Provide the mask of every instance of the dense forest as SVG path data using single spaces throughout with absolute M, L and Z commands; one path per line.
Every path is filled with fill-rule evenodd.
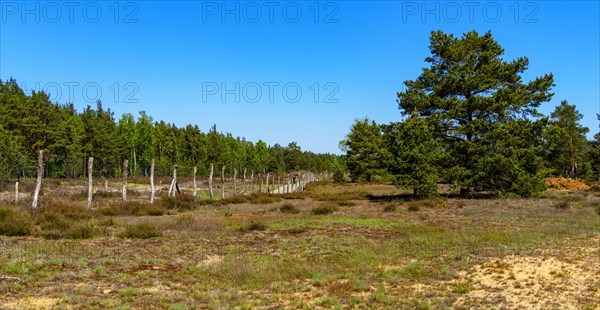
M 346 163 L 351 179 L 369 181 L 375 179 L 392 180 L 399 186 L 412 188 L 415 196 L 422 197 L 438 195 L 438 183 L 455 185 L 464 196 L 474 192 L 511 193 L 523 196 L 530 196 L 545 189 L 545 177 L 558 176 L 591 180 L 600 178 L 600 132 L 592 142 L 585 137 L 590 130 L 580 125 L 582 115 L 575 106 L 563 100 L 549 116 L 540 114 L 537 108 L 553 99 L 554 76 L 550 73 L 525 83 L 521 76 L 528 68 L 529 61 L 525 56 L 509 61 L 503 60 L 504 49 L 495 41 L 490 32 L 480 35 L 473 30 L 460 38 L 435 30 L 430 37 L 430 56 L 425 59 L 428 65 L 417 79 L 404 82 L 406 89 L 397 94 L 397 103 L 404 120 L 389 124 L 378 124 L 368 119 L 357 120 L 341 146 L 346 152 Z
M 197 125 L 188 125 L 182 128 L 162 121 L 156 121 L 142 110 L 137 117 L 131 114 L 124 114 L 117 120 L 111 110 L 103 107 L 100 101 L 95 108 L 88 106 L 80 114 L 72 104 L 52 103 L 44 92 L 25 94 L 14 79 L 0 81 L 0 166 L 0 178 L 33 177 L 36 170 L 36 151 L 44 149 L 45 176 L 55 178 L 80 177 L 85 174 L 87 157 L 94 156 L 94 174 L 101 176 L 117 176 L 121 174 L 122 164 L 125 159 L 129 160 L 129 176 L 148 176 L 151 159 L 155 159 L 157 175 L 170 175 L 176 163 L 180 175 L 189 175 L 195 165 L 199 174 L 208 175 L 211 163 L 220 168 L 224 164 L 228 175 L 232 175 L 234 167 L 241 173 L 246 169 L 257 173 L 270 172 L 286 173 L 292 171 L 306 170 L 316 172 L 331 171 L 339 165 L 339 156 L 328 154 L 319 154 L 303 151 L 294 141 L 285 146 L 277 144 L 270 146 L 260 140 L 255 143 L 228 133 L 218 132 L 215 124 L 207 133 L 202 132 Z

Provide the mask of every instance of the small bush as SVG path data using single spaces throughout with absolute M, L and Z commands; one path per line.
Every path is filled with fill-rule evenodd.
M 564 199 L 557 202 L 552 206 L 555 208 L 561 210 L 566 210 L 570 208 L 570 201 L 565 199 Z
M 223 213 L 225 217 L 230 217 L 234 214 L 230 211 L 229 210 L 225 211 L 223 212 L 225 213 Z
M 305 192 L 293 192 L 295 193 L 290 193 L 282 194 L 281 196 L 282 198 L 287 200 L 290 199 L 295 199 L 302 200 L 307 198 L 308 196 L 309 195 Z
M 395 204 L 391 203 L 384 205 L 383 210 L 383 212 L 393 212 L 397 211 L 397 206 Z
M 288 204 L 284 204 L 279 208 L 280 212 L 285 213 L 295 214 L 299 213 L 299 211 L 294 205 Z
M 307 227 L 294 227 L 296 228 L 291 228 L 287 230 L 289 233 L 294 234 L 298 234 L 303 233 L 309 230 L 308 229 Z
M 248 196 L 247 195 L 248 201 L 252 204 L 267 204 L 279 202 L 283 199 L 278 195 L 272 195 L 261 193 L 254 193 Z
M 251 221 L 245 225 L 237 228 L 236 230 L 240 232 L 258 231 L 262 231 L 266 230 L 267 226 L 261 222 L 252 220 L 253 221 Z
M 160 199 L 160 205 L 167 209 L 175 209 L 180 211 L 185 210 L 193 210 L 196 206 L 194 202 L 194 197 L 190 195 L 182 194 L 177 194 L 173 197 L 164 197 Z
M 420 210 L 419 206 L 415 204 L 412 205 L 411 204 L 408 208 L 408 211 L 415 212 Z
M 323 205 L 325 206 L 320 206 L 316 207 L 311 210 L 312 214 L 317 215 L 325 215 L 330 214 L 338 210 L 339 209 L 335 206 L 331 205 Z
M 71 227 L 65 232 L 64 236 L 69 239 L 90 239 L 95 237 L 98 231 L 91 226 L 86 224 L 78 224 Z
M 33 224 L 30 214 L 8 207 L 0 207 L 0 235 L 11 236 L 19 236 L 30 235 Z
M 162 233 L 154 226 L 146 223 L 140 223 L 138 224 L 125 226 L 125 231 L 121 235 L 122 238 L 135 239 L 146 239 L 158 237 L 162 237 Z
M 344 207 L 348 207 L 355 206 L 356 204 L 356 203 L 349 201 L 339 201 L 338 204 L 339 206 Z

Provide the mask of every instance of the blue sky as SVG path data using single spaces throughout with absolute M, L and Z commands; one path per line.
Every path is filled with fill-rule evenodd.
M 583 124 L 591 129 L 590 137 L 599 130 L 595 114 L 600 112 L 600 10 L 598 1 L 473 2 L 395 1 L 282 2 L 154 1 L 132 2 L 78 2 L 0 1 L 0 79 L 13 77 L 27 89 L 46 89 L 58 103 L 72 101 L 79 111 L 99 97 L 117 115 L 145 110 L 156 119 L 183 126 L 189 123 L 196 124 L 205 132 L 215 123 L 218 129 L 255 141 L 261 139 L 272 145 L 297 141 L 305 151 L 340 153 L 338 146 L 355 119 L 366 117 L 385 123 L 401 120 L 396 101 L 396 92 L 402 90 L 402 82 L 418 77 L 428 55 L 429 35 L 432 30 L 441 30 L 459 36 L 474 29 L 482 33 L 490 30 L 506 51 L 505 59 L 527 56 L 531 63 L 524 77 L 526 81 L 546 73 L 553 73 L 555 78 L 554 99 L 539 110 L 548 115 L 563 99 L 575 104 L 584 116 Z

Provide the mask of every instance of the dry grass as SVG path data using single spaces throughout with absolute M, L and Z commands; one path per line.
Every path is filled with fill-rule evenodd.
M 76 184 L 56 182 L 57 192 L 47 190 L 42 200 L 43 206 L 35 216 L 6 207 L 1 225 L 21 216 L 31 223 L 29 236 L 2 236 L 0 242 L 0 275 L 20 279 L 0 278 L 0 303 L 5 307 L 45 308 L 138 309 L 237 308 L 242 309 L 284 308 L 288 309 L 327 308 L 389 309 L 482 308 L 494 303 L 509 308 L 533 307 L 529 302 L 538 300 L 546 309 L 555 307 L 554 297 L 566 308 L 593 308 L 597 306 L 600 283 L 594 277 L 600 270 L 597 263 L 600 219 L 600 197 L 584 192 L 549 192 L 544 199 L 466 199 L 440 198 L 421 201 L 373 199 L 368 197 L 398 197 L 405 193 L 388 184 L 310 184 L 305 192 L 277 196 L 261 195 L 206 203 L 201 199 L 183 195 L 167 201 L 164 192 L 153 207 L 147 204 L 143 191 L 132 203 L 122 204 L 118 195 L 107 195 L 98 198 L 96 209 L 88 210 L 83 197 L 64 195 L 65 188 Z M 532 279 L 520 273 L 522 269 L 536 271 Z M 312 214 L 320 208 L 329 210 L 324 214 Z M 381 212 L 389 206 L 395 207 L 395 212 Z M 566 201 L 568 208 L 554 207 Z

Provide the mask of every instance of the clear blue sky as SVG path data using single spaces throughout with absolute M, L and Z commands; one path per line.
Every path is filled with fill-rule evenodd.
M 599 130 L 595 114 L 600 111 L 600 72 L 599 29 L 600 11 L 598 1 L 475 2 L 369 1 L 309 2 L 254 2 L 168 1 L 120 2 L 77 2 L 0 1 L 0 79 L 13 77 L 27 89 L 46 88 L 59 103 L 72 101 L 80 111 L 97 97 L 96 91 L 101 90 L 103 104 L 114 111 L 117 118 L 123 113 L 144 110 L 155 118 L 182 125 L 197 124 L 205 132 L 215 123 L 219 129 L 255 141 L 262 139 L 270 144 L 297 141 L 304 151 L 340 153 L 338 142 L 343 139 L 355 119 L 367 116 L 381 123 L 401 120 L 395 100 L 404 80 L 417 78 L 427 56 L 430 31 L 439 29 L 457 35 L 475 29 L 481 33 L 490 30 L 506 51 L 506 59 L 529 56 L 530 64 L 525 80 L 550 72 L 555 76 L 554 100 L 540 109 L 547 114 L 563 99 L 575 104 L 584 116 L 583 124 L 591 129 L 590 137 Z M 299 88 L 303 95 L 296 99 Z M 223 86 L 231 91 L 223 93 Z

